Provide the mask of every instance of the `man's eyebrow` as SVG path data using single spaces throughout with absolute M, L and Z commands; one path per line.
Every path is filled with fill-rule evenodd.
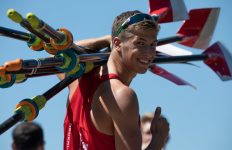
M 141 41 L 142 41 L 146 42 L 147 40 L 141 37 L 140 37 L 136 40 Z M 155 37 L 153 42 L 158 43 L 158 39 L 155 39 Z
M 141 37 L 139 37 L 138 40 L 146 41 L 147 40 Z

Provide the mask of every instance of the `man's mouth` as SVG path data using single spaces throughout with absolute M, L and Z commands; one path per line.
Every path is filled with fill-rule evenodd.
M 147 65 L 151 63 L 151 60 L 149 59 L 138 59 L 140 63 L 145 64 L 143 65 Z

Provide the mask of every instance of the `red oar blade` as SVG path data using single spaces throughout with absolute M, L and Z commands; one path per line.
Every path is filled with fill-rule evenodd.
M 228 51 L 226 47 L 221 44 L 223 43 L 217 42 L 215 43 L 204 51 L 203 53 L 209 55 L 209 58 L 203 62 L 207 65 L 219 76 L 222 81 L 232 80 L 232 56 L 230 52 Z
M 220 10 L 220 8 L 205 8 L 201 9 L 195 9 L 190 11 L 189 14 L 189 20 L 185 20 L 183 24 L 177 33 L 177 34 L 187 37 L 182 41 L 178 43 L 190 47 L 202 49 L 206 49 L 209 45 L 209 43 L 213 35 L 215 29 L 219 14 Z
M 177 85 L 186 85 L 190 86 L 195 89 L 196 89 L 196 87 L 184 80 L 171 73 L 164 69 L 154 64 L 152 64 L 149 69 L 151 72 L 164 78 L 176 84 Z
M 151 16 L 156 15 L 154 16 L 159 16 L 159 23 L 164 23 L 173 22 L 177 21 L 184 20 L 188 19 L 188 13 L 183 0 L 149 0 L 149 12 Z

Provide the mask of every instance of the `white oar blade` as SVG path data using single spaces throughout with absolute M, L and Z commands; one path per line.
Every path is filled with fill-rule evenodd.
M 171 44 L 164 44 L 166 45 L 158 46 L 156 49 L 157 51 L 171 56 L 177 56 L 188 55 L 192 55 L 192 52 L 190 51 L 188 51 L 184 49 L 178 47 Z

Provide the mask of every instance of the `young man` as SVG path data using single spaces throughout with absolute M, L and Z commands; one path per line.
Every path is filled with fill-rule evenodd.
M 139 110 L 138 101 L 136 94 L 129 86 L 133 78 L 139 73 L 144 73 L 147 71 L 149 64 L 155 59 L 157 39 L 156 39 L 159 29 L 158 24 L 148 14 L 144 14 L 138 11 L 129 11 L 117 16 L 113 24 L 111 37 L 105 37 L 105 41 L 112 41 L 107 44 L 112 46 L 112 50 L 109 58 L 107 64 L 97 68 L 84 75 L 69 86 L 69 103 L 67 107 L 67 112 L 64 123 L 64 150 L 114 150 L 137 150 L 141 149 L 142 143 L 140 128 Z M 147 149 L 159 150 L 163 146 L 160 142 L 160 138 L 156 131 L 157 130 L 156 123 L 152 122 L 151 131 L 153 135 L 154 135 Z M 79 45 L 90 47 L 89 42 L 83 42 Z M 96 43 L 91 43 L 94 45 L 100 44 L 96 40 Z M 154 119 L 158 121 L 159 115 Z
M 43 131 L 41 127 L 37 124 L 32 122 L 25 122 L 20 124 L 13 130 L 12 135 L 13 139 L 12 148 L 14 150 L 44 150 L 44 144 Z

